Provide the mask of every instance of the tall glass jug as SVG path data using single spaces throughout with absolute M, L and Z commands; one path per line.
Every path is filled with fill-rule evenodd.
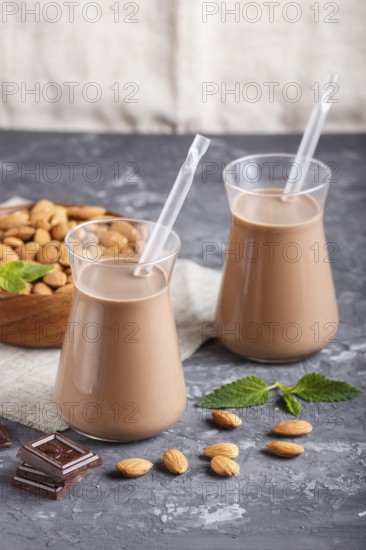
M 316 160 L 312 160 L 305 184 L 301 192 L 288 195 L 283 191 L 295 160 L 293 155 L 275 154 L 246 157 L 233 161 L 224 169 L 224 180 L 232 214 L 232 227 L 225 253 L 225 264 L 216 318 L 219 337 L 225 346 L 242 356 L 259 361 L 270 362 L 285 362 L 300 359 L 323 348 L 336 333 L 338 326 L 338 311 L 330 266 L 332 261 L 336 261 L 337 245 L 331 242 L 327 247 L 323 225 L 323 210 L 331 178 L 330 168 Z
M 139 264 L 143 269 L 136 270 L 136 262 L 155 224 L 147 221 L 119 219 L 107 220 L 103 219 L 79 225 L 68 234 L 65 241 L 68 248 L 75 286 L 68 327 L 62 349 L 55 389 L 55 401 L 60 408 L 64 419 L 76 430 L 90 437 L 114 441 L 131 441 L 150 437 L 166 429 L 178 419 L 185 408 L 186 398 L 184 378 L 176 329 L 170 298 L 169 284 L 181 241 L 174 231 L 170 231 L 161 259 L 147 264 Z

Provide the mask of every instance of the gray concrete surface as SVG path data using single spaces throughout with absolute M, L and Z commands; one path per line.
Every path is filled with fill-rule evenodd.
M 103 457 L 105 464 L 59 502 L 38 499 L 8 486 L 16 466 L 15 455 L 19 446 L 39 435 L 35 430 L 5 420 L 13 442 L 12 449 L 0 452 L 1 514 L 0 548 L 14 550 L 33 548 L 80 549 L 242 549 L 258 550 L 364 548 L 366 531 L 365 432 L 366 394 L 353 401 L 336 404 L 305 404 L 303 416 L 313 422 L 315 431 L 305 439 L 306 454 L 297 460 L 287 461 L 268 456 L 264 450 L 271 426 L 284 418 L 284 413 L 273 404 L 243 411 L 244 425 L 239 431 L 221 433 L 209 420 L 206 413 L 192 406 L 198 398 L 221 384 L 249 374 L 258 375 L 270 383 L 276 379 L 291 384 L 306 372 L 317 371 L 334 378 L 344 379 L 365 388 L 365 243 L 364 236 L 366 141 L 365 135 L 331 136 L 322 137 L 317 158 L 339 165 L 338 179 L 329 195 L 325 218 L 327 238 L 339 245 L 338 261 L 333 267 L 342 323 L 336 340 L 320 353 L 296 364 L 286 365 L 259 365 L 243 360 L 227 351 L 215 340 L 208 343 L 184 364 L 189 399 L 185 413 L 179 422 L 168 431 L 150 440 L 128 444 L 105 444 L 88 440 L 69 430 L 67 435 L 84 443 Z M 11 132 L 2 131 L 0 135 L 0 159 L 2 163 L 1 200 L 17 195 L 32 199 L 47 197 L 53 200 L 98 203 L 134 216 L 156 219 L 192 137 L 132 136 Z M 202 240 L 225 242 L 229 225 L 229 210 L 220 177 L 221 165 L 243 154 L 265 152 L 295 152 L 299 140 L 298 136 L 221 136 L 215 138 L 205 160 L 209 170 L 218 172 L 205 178 L 200 171 L 176 227 L 183 240 L 181 255 L 201 263 Z M 212 474 L 200 453 L 205 446 L 222 439 L 237 442 L 240 448 L 241 475 L 236 479 L 221 479 Z M 114 462 L 133 455 L 156 461 L 158 465 L 142 479 L 122 480 L 114 471 Z M 179 447 L 190 460 L 189 473 L 177 478 L 165 472 L 160 461 L 163 449 Z M 112 167 L 119 162 L 123 186 L 114 181 Z M 91 162 L 99 164 L 101 172 L 99 181 L 91 182 L 93 176 Z M 25 171 L 36 167 L 39 162 L 40 181 Z M 220 269 L 220 257 L 212 257 L 209 265 Z M 139 168 L 133 183 L 128 173 L 132 167 Z M 12 162 L 15 175 L 5 175 Z M 74 163 L 74 176 L 70 178 L 70 163 Z

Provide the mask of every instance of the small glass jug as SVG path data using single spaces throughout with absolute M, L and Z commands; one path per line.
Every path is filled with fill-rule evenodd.
M 180 417 L 185 407 L 186 395 L 183 371 L 170 295 L 170 281 L 181 240 L 174 231 L 170 231 L 160 258 L 136 269 L 138 259 L 148 238 L 155 226 L 152 222 L 120 218 L 87 222 L 76 227 L 67 234 L 65 241 L 68 250 L 75 285 L 68 326 L 62 349 L 55 389 L 55 400 L 65 421 L 78 432 L 97 439 L 113 441 L 134 441 L 155 435 L 166 429 Z
M 232 226 L 228 244 L 225 250 L 225 264 L 216 317 L 219 338 L 227 348 L 247 358 L 264 362 L 287 362 L 300 359 L 323 348 L 335 334 L 338 328 L 338 312 L 330 265 L 336 258 L 337 247 L 335 243 L 326 244 L 323 226 L 323 210 L 332 174 L 329 167 L 319 161 L 313 159 L 301 192 L 286 194 L 284 189 L 295 160 L 295 156 L 283 154 L 244 157 L 234 161 L 225 167 L 223 175 L 232 215 Z

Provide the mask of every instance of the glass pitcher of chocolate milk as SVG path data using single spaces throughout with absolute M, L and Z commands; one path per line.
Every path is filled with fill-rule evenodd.
M 166 429 L 180 417 L 185 407 L 186 397 L 184 377 L 170 295 L 169 284 L 180 245 L 180 239 L 174 231 L 170 230 L 162 253 L 157 261 L 141 264 L 137 272 L 136 265 L 146 242 L 155 225 L 151 222 L 129 219 L 105 219 L 85 223 L 74 228 L 66 237 L 75 287 L 69 319 L 69 323 L 62 349 L 55 389 L 55 400 L 66 422 L 79 432 L 93 438 L 112 441 L 134 441 L 155 435 Z
M 295 156 L 280 154 L 245 157 L 234 161 L 224 169 L 224 180 L 232 214 L 232 226 L 229 241 L 225 249 L 225 264 L 216 317 L 218 335 L 223 344 L 232 351 L 247 358 L 264 362 L 288 362 L 298 360 L 321 349 L 332 339 L 338 328 L 338 311 L 330 266 L 332 261 L 336 261 L 337 247 L 335 243 L 326 244 L 323 225 L 323 210 L 332 174 L 329 167 L 313 159 L 301 192 L 286 194 L 284 189 L 295 160 Z

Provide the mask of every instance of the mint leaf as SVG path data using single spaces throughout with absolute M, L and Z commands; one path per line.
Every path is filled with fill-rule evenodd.
M 18 271 L 18 275 L 26 281 L 33 281 L 44 276 L 54 268 L 54 265 L 48 265 L 28 263 L 23 263 L 22 268 Z
M 24 280 L 22 278 L 15 274 L 10 275 L 2 273 L 0 275 L 0 287 L 6 291 L 12 293 L 16 293 L 24 289 L 26 285 L 25 284 Z
M 239 408 L 265 404 L 268 400 L 268 391 L 265 383 L 261 378 L 254 376 L 249 376 L 225 385 L 215 390 L 200 401 L 196 403 L 196 406 L 210 409 L 219 408 Z
M 284 403 L 285 407 L 292 415 L 297 416 L 301 413 L 301 405 L 291 394 L 287 393 L 286 393 L 282 395 L 282 399 Z
M 16 273 L 23 267 L 24 263 L 25 262 L 19 261 L 12 261 L 7 263 L 0 267 L 0 274 L 2 274 L 6 275 L 12 273 Z
M 347 400 L 355 398 L 363 392 L 361 390 L 349 383 L 330 379 L 318 373 L 309 373 L 302 377 L 296 385 L 291 389 L 291 393 L 298 395 L 302 399 L 306 401 L 319 402 L 334 402 Z

